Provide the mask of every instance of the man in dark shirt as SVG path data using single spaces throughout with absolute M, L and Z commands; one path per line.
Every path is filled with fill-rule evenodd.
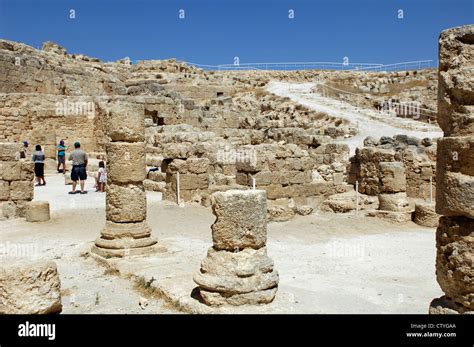
M 85 181 L 87 178 L 87 173 L 86 168 L 87 170 L 88 157 L 85 151 L 80 148 L 80 143 L 75 141 L 74 146 L 75 150 L 69 155 L 69 160 L 72 161 L 71 179 L 73 182 L 72 187 L 72 191 L 68 194 L 76 194 L 76 188 L 78 179 L 80 182 L 80 194 L 87 194 L 87 191 L 84 190 Z

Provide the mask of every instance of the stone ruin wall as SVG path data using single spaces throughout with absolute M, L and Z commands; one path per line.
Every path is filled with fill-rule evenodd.
M 145 61 L 132 65 L 126 61 L 103 63 L 93 58 L 69 54 L 61 47 L 51 43 L 45 44 L 42 51 L 20 44 L 0 40 L 0 67 L 9 77 L 0 96 L 0 125 L 2 140 L 15 141 L 29 140 L 32 151 L 36 143 L 43 145 L 48 158 L 55 158 L 55 146 L 60 139 L 65 139 L 71 149 L 73 141 L 79 140 L 86 151 L 103 156 L 108 139 L 104 125 L 107 102 L 118 100 L 143 106 L 145 121 L 146 160 L 148 167 L 159 167 L 162 172 L 150 172 L 144 182 L 145 189 L 163 192 L 166 199 L 176 200 L 176 173 L 180 173 L 181 201 L 193 201 L 209 206 L 209 195 L 216 191 L 247 188 L 255 177 L 257 188 L 267 188 L 270 209 L 280 206 L 317 206 L 324 197 L 349 190 L 347 184 L 354 184 L 347 146 L 337 144 L 337 139 L 356 135 L 356 130 L 348 123 L 310 110 L 287 99 L 270 94 L 262 89 L 271 78 L 305 81 L 326 76 L 327 72 L 307 71 L 256 73 L 247 73 L 202 71 L 173 61 Z M 429 168 L 435 169 L 428 161 L 409 160 L 408 150 L 404 149 L 403 156 L 407 174 L 407 192 L 410 197 L 427 198 L 427 180 Z M 81 112 L 65 115 L 57 111 L 59 105 L 79 105 L 93 104 L 93 114 Z M 256 153 L 260 167 L 248 167 L 245 157 L 241 163 L 238 158 L 228 161 L 229 155 Z M 370 176 L 365 180 L 359 172 L 361 193 L 370 194 Z M 362 166 L 374 171 L 373 158 L 365 158 Z M 395 152 L 387 161 L 399 159 Z M 277 167 L 281 172 L 270 172 Z
M 124 94 L 125 88 L 122 82 L 110 73 L 119 67 L 110 68 L 100 63 L 97 59 L 67 54 L 65 50 L 54 44 L 46 43 L 40 51 L 26 45 L 2 40 L 0 44 L 0 119 L 0 141 L 19 141 L 28 140 L 32 146 L 42 144 L 48 158 L 55 158 L 57 140 L 66 139 L 70 146 L 72 141 L 79 140 L 89 152 L 101 149 L 95 139 L 101 137 L 94 114 L 89 112 L 90 106 L 94 107 L 94 98 L 111 94 Z
M 436 152 L 437 148 L 436 143 L 429 139 L 419 139 L 399 135 L 392 138 L 388 137 L 383 137 L 378 140 L 371 138 L 367 138 L 364 142 L 364 147 L 356 149 L 356 154 L 351 160 L 351 165 L 349 182 L 354 185 L 357 179 L 359 183 L 359 192 L 368 195 L 377 195 L 384 192 L 383 180 L 384 176 L 380 166 L 380 162 L 393 162 L 398 161 L 403 163 L 405 168 L 407 197 L 426 200 L 430 199 L 430 177 L 432 182 L 432 198 L 435 199 L 436 175 Z
M 10 41 L 0 40 L 0 93 L 34 93 L 60 95 L 74 96 L 97 95 L 120 95 L 126 94 L 125 84 L 117 76 L 124 72 L 122 64 L 103 64 L 97 59 L 76 55 L 67 54 L 64 48 L 51 43 L 45 43 L 41 51 L 27 45 Z
M 0 141 L 20 142 L 27 140 L 30 145 L 29 151 L 33 153 L 35 144 L 41 144 L 48 158 L 56 158 L 56 146 L 60 139 L 64 139 L 71 148 L 74 141 L 79 140 L 85 149 L 89 151 L 101 151 L 100 139 L 104 137 L 99 118 L 81 111 L 82 115 L 68 114 L 63 115 L 57 112 L 57 106 L 66 103 L 74 103 L 81 106 L 90 103 L 94 109 L 96 105 L 86 97 L 67 97 L 52 95 L 13 95 L 5 94 L 0 97 Z
M 1 209 L 0 220 L 3 217 L 9 218 L 25 216 L 27 203 L 33 199 L 34 193 L 33 181 L 34 177 L 34 165 L 32 161 L 27 159 L 20 159 L 20 152 L 22 148 L 21 144 L 15 143 L 6 143 L 4 142 L 0 144 L 0 211 Z

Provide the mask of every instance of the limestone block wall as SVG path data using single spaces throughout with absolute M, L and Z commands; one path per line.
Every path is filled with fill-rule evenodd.
M 254 178 L 258 189 L 266 190 L 268 200 L 294 199 L 299 206 L 309 204 L 310 197 L 330 195 L 336 192 L 345 192 L 348 188 L 343 170 L 346 168 L 341 168 L 341 172 L 329 173 L 325 178 L 318 172 L 320 156 L 324 158 L 327 148 L 316 154 L 311 154 L 296 145 L 289 145 L 266 144 L 254 146 L 242 146 L 245 150 L 255 152 L 255 160 L 239 160 L 236 164 L 237 173 L 236 178 L 236 183 L 248 187 L 252 186 Z
M 179 159 L 172 160 L 166 169 L 166 191 L 165 198 L 172 200 L 176 200 L 177 196 L 177 192 L 178 172 L 179 174 L 180 198 L 184 201 L 195 201 L 200 202 L 204 199 L 208 199 L 209 195 L 209 159 L 205 158 L 189 158 L 185 160 Z
M 6 94 L 0 96 L 0 141 L 11 141 L 20 142 L 26 139 L 34 149 L 35 144 L 41 144 L 48 158 L 56 158 L 56 146 L 60 139 L 64 139 L 71 148 L 74 141 L 80 141 L 83 148 L 88 151 L 99 151 L 104 138 L 102 122 L 95 99 L 90 97 L 74 97 L 55 95 L 27 94 Z
M 148 145 L 147 156 L 159 157 L 161 172 L 149 172 L 145 184 L 147 189 L 163 192 L 166 199 L 176 201 L 177 197 L 176 187 L 177 173 L 180 172 L 180 197 L 182 201 L 192 201 L 208 204 L 209 192 L 252 187 L 254 177 L 257 187 L 267 190 L 267 195 L 270 200 L 297 199 L 300 205 L 307 205 L 307 197 L 323 196 L 347 190 L 349 148 L 346 144 L 327 143 L 306 150 L 295 144 L 249 144 L 237 134 L 233 137 L 221 137 L 210 131 L 202 131 L 189 125 L 182 125 L 147 128 L 147 142 L 154 145 Z M 227 129 L 227 136 L 237 129 Z
M 27 159 L 19 159 L 22 145 L 18 143 L 0 143 L 0 204 L 2 208 L 2 214 L 4 218 L 24 217 L 25 213 L 26 203 L 33 199 L 34 191 L 33 181 L 34 177 L 34 165 L 32 161 Z
M 368 195 L 378 195 L 386 190 L 383 180 L 384 175 L 379 163 L 386 162 L 402 162 L 405 168 L 406 182 L 406 190 L 407 196 L 412 198 L 429 199 L 430 195 L 430 178 L 431 178 L 433 190 L 432 191 L 433 198 L 435 197 L 436 177 L 436 145 L 431 139 L 425 139 L 421 140 L 414 138 L 408 138 L 404 136 L 396 136 L 393 138 L 382 137 L 379 141 L 370 138 L 366 139 L 364 148 L 357 148 L 355 156 L 351 158 L 351 164 L 349 176 L 349 183 L 354 184 L 357 179 L 359 182 L 359 192 Z
M 65 95 L 93 95 L 126 94 L 124 83 L 110 75 L 120 70 L 120 66 L 116 64 L 106 66 L 97 59 L 67 53 L 65 49 L 54 44 L 45 45 L 41 51 L 24 44 L 4 40 L 0 40 L 0 93 L 35 93 Z

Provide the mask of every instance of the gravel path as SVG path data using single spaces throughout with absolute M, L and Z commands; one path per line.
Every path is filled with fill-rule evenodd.
M 348 120 L 359 130 L 357 135 L 340 141 L 348 144 L 353 155 L 357 147 L 362 147 L 364 139 L 369 136 L 377 137 L 384 136 L 393 136 L 399 134 L 403 134 L 420 138 L 435 138 L 444 136 L 441 130 L 438 126 L 419 122 L 414 120 L 394 117 L 383 115 L 376 111 L 368 109 L 356 107 L 346 102 L 323 96 L 310 90 L 316 85 L 313 83 L 290 83 L 273 81 L 268 84 L 266 90 L 279 96 L 286 97 L 315 111 L 327 113 L 328 115 Z

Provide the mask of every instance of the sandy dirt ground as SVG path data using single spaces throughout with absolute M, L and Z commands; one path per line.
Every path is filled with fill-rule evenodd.
M 443 295 L 435 279 L 435 229 L 420 227 L 414 224 L 396 225 L 374 218 L 356 217 L 352 215 L 314 214 L 282 223 L 270 223 L 268 229 L 268 252 L 280 274 L 279 295 L 292 300 L 274 312 L 304 313 L 426 313 L 431 299 Z M 178 311 L 163 300 L 148 296 L 135 286 L 130 278 L 115 275 L 96 262 L 88 253 L 105 222 L 105 194 L 93 192 L 91 178 L 87 182 L 88 195 L 67 195 L 71 187 L 64 185 L 64 178 L 59 174 L 48 174 L 46 187 L 35 187 L 35 200 L 49 200 L 51 205 L 51 220 L 43 223 L 28 223 L 22 219 L 0 221 L 0 242 L 6 252 L 1 257 L 25 256 L 34 259 L 54 260 L 58 265 L 62 285 L 64 313 L 173 313 Z M 181 290 L 193 287 L 192 278 L 211 243 L 210 225 L 215 221 L 210 209 L 193 205 L 179 207 L 170 202 L 162 201 L 159 193 L 148 192 L 148 221 L 160 243 L 168 251 L 156 258 L 145 259 L 150 265 L 145 272 L 156 278 L 166 278 Z M 139 302 L 147 299 L 148 306 L 141 308 Z

